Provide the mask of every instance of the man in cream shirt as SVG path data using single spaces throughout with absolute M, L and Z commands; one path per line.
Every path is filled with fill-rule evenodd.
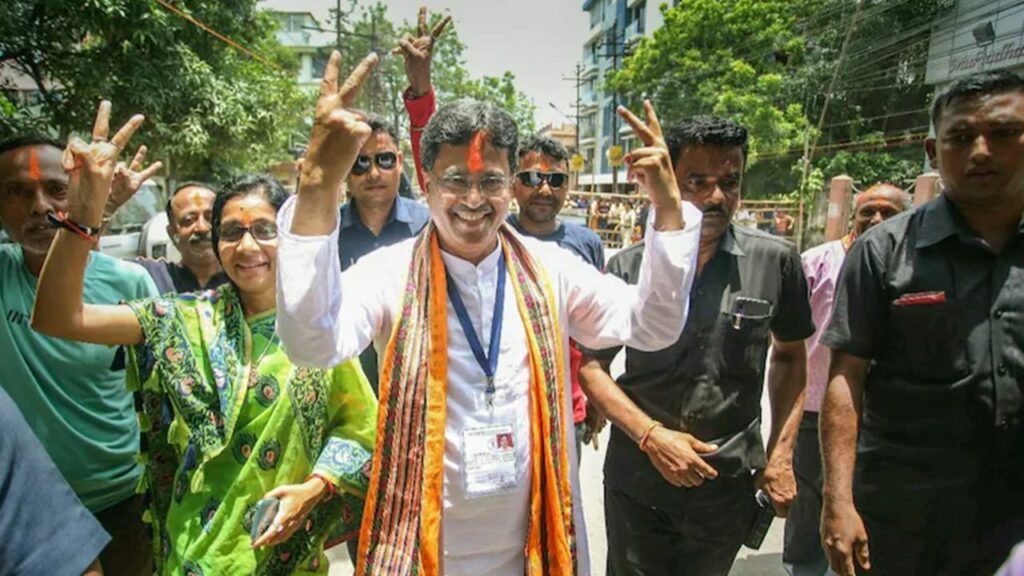
M 509 115 L 490 104 L 462 100 L 442 107 L 428 124 L 421 144 L 431 221 L 421 236 L 370 254 L 342 274 L 338 264 L 336 191 L 370 130 L 363 115 L 350 109 L 359 87 L 376 64 L 377 56 L 369 55 L 338 90 L 336 53 L 326 69 L 298 194 L 280 212 L 278 323 L 281 338 L 295 363 L 326 367 L 355 356 L 372 341 L 382 356 L 381 415 L 356 574 L 408 574 L 418 565 L 421 574 L 499 575 L 590 573 L 577 477 L 568 368 L 568 338 L 594 349 L 620 344 L 651 351 L 673 344 L 684 326 L 699 240 L 700 212 L 680 200 L 667 148 L 652 108 L 646 103 L 646 123 L 624 109 L 620 111 L 646 145 L 628 156 L 632 174 L 649 195 L 653 209 L 641 281 L 634 287 L 602 273 L 557 246 L 518 236 L 505 223 L 517 154 L 517 128 Z

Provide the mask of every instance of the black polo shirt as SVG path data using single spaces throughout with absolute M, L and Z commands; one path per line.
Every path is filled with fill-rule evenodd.
M 172 293 L 176 294 L 202 291 L 215 289 L 229 281 L 227 275 L 222 271 L 218 271 L 205 286 L 201 286 L 193 273 L 186 267 L 179 264 L 162 259 L 137 258 L 133 261 L 145 268 L 154 281 L 161 295 Z
M 780 341 L 801 341 L 814 333 L 807 286 L 798 252 L 792 243 L 757 230 L 731 225 L 721 240 L 718 251 L 695 280 L 691 290 L 688 319 L 680 338 L 673 346 L 653 353 L 626 348 L 626 370 L 617 383 L 645 413 L 672 429 L 685 431 L 704 441 L 719 444 L 719 450 L 705 459 L 723 476 L 734 476 L 765 467 L 766 457 L 760 430 L 761 401 L 767 352 L 772 334 Z M 605 469 L 606 484 L 635 493 L 676 490 L 664 480 L 631 438 L 613 427 Z M 637 283 L 643 251 L 639 244 L 621 252 L 609 261 L 608 271 L 631 283 Z M 759 303 L 751 307 L 750 299 Z
M 955 204 L 943 195 L 922 207 L 879 224 L 855 242 L 846 259 L 837 288 L 833 316 L 822 342 L 832 348 L 872 361 L 864 386 L 864 400 L 857 464 L 861 481 L 890 487 L 953 484 L 970 487 L 982 467 L 1012 465 L 1019 473 L 1024 456 L 1021 420 L 1024 408 L 1024 245 L 1020 234 L 998 255 L 969 229 Z

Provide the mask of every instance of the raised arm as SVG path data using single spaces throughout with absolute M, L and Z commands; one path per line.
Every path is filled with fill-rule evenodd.
M 363 113 L 350 109 L 356 94 L 377 62 L 377 55 L 371 54 L 362 61 L 338 90 L 337 83 L 340 55 L 335 51 L 328 62 L 317 105 L 313 128 L 297 195 L 287 201 L 278 214 L 279 229 L 277 303 L 278 332 L 291 360 L 300 365 L 328 368 L 357 355 L 368 346 L 380 328 L 384 312 L 382 292 L 387 290 L 382 277 L 393 267 L 393 262 L 375 266 L 376 254 L 364 258 L 341 275 L 338 253 L 338 214 L 336 193 L 371 130 Z
M 690 290 L 695 274 L 702 213 L 691 204 L 681 201 L 668 148 L 653 107 L 645 101 L 646 124 L 623 107 L 618 110 L 645 146 L 626 155 L 630 179 L 635 179 L 648 194 L 654 214 L 649 220 L 641 267 L 636 285 L 632 286 L 611 275 L 603 275 L 581 262 L 565 264 L 572 270 L 561 270 L 561 277 L 567 282 L 571 335 L 586 348 L 602 349 L 624 344 L 637 350 L 652 351 L 668 347 L 678 339 L 686 320 Z
M 377 54 L 372 53 L 363 59 L 342 85 L 337 87 L 341 54 L 334 50 L 326 66 L 315 111 L 312 130 L 303 165 L 295 206 L 295 216 L 288 231 L 298 236 L 321 236 L 329 234 L 336 226 L 338 217 L 338 190 L 354 163 L 359 151 L 372 132 L 364 114 L 352 108 L 361 87 L 378 62 Z
M 52 337 L 110 345 L 133 345 L 143 342 L 143 331 L 133 311 L 126 305 L 96 305 L 83 303 L 83 285 L 86 265 L 97 240 L 84 232 L 76 233 L 63 229 L 58 232 L 50 249 L 40 276 L 31 327 Z M 76 138 L 71 140 L 64 154 L 63 164 L 70 177 L 68 190 L 70 211 L 66 218 L 68 222 L 99 229 L 118 157 L 143 121 L 143 116 L 135 114 L 108 142 L 111 102 L 103 101 L 99 106 L 92 134 L 92 142 L 87 144 Z
M 427 25 L 427 7 L 421 7 L 418 14 L 417 31 L 418 37 L 413 38 L 411 34 L 406 33 L 392 53 L 403 55 L 406 76 L 409 85 L 402 95 L 410 121 L 410 137 L 417 179 L 421 192 L 426 190 L 420 158 L 420 142 L 423 130 L 436 109 L 436 104 L 431 81 L 431 65 L 435 44 L 451 21 L 451 16 L 445 16 L 431 28 Z

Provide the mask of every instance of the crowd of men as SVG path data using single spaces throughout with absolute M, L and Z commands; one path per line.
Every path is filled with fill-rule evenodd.
M 644 240 L 608 260 L 594 231 L 558 218 L 568 191 L 569 153 L 545 136 L 520 136 L 510 116 L 493 105 L 466 101 L 436 105 L 430 78 L 431 54 L 448 21 L 428 30 L 421 11 L 419 36 L 402 39 L 414 170 L 426 203 L 399 195 L 405 159 L 395 127 L 353 109 L 353 98 L 378 61 L 371 54 L 342 82 L 336 53 L 328 63 L 298 189 L 278 215 L 277 329 L 291 360 L 325 368 L 358 355 L 380 401 L 378 433 L 362 531 L 348 544 L 359 574 L 589 574 L 591 566 L 578 486 L 579 445 L 612 423 L 604 469 L 607 572 L 611 576 L 725 575 L 762 517 L 786 517 L 784 566 L 791 575 L 1024 575 L 1024 557 L 1007 560 L 1024 533 L 1024 78 L 1008 72 L 987 73 L 959 81 L 934 101 L 926 153 L 941 177 L 943 194 L 914 210 L 900 187 L 881 183 L 857 195 L 849 234 L 801 253 L 786 239 L 732 223 L 741 200 L 748 148 L 748 130 L 730 119 L 701 116 L 660 122 L 649 103 L 642 118 L 620 109 L 641 143 L 625 160 L 651 206 Z M 76 167 L 68 164 L 63 142 L 29 134 L 0 143 L 0 220 L 13 242 L 0 248 L 0 574 L 151 574 L 154 550 L 143 518 L 136 405 L 125 383 L 125 351 L 42 336 L 30 326 L 37 280 L 57 231 L 50 214 L 75 214 Z M 111 303 L 211 289 L 228 282 L 214 253 L 211 214 L 217 186 L 196 180 L 180 184 L 167 195 L 168 232 L 181 255 L 181 263 L 91 255 L 84 284 L 85 302 Z M 142 168 L 143 152 L 118 168 L 108 216 L 159 166 Z M 762 439 L 762 391 L 768 390 L 770 434 Z M 613 379 L 610 362 L 622 350 L 625 372 Z

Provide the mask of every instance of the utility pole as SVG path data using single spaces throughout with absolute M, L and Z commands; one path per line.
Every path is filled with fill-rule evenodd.
M 601 47 L 610 47 L 611 52 L 603 54 L 604 58 L 612 57 L 612 65 L 611 72 L 618 71 L 620 58 L 630 55 L 625 42 L 625 30 L 620 30 L 618 18 L 612 25 L 611 41 L 600 42 Z M 618 145 L 619 139 L 619 126 L 617 109 L 619 105 L 618 91 L 612 91 L 611 137 L 611 144 L 609 150 Z M 612 194 L 619 194 L 618 166 L 610 166 L 612 171 Z
M 827 92 L 825 93 L 823 106 L 819 118 L 815 134 L 811 138 L 809 125 L 805 131 L 803 166 L 800 191 L 800 218 L 797 223 L 797 244 L 802 248 L 804 230 L 803 219 L 803 211 L 805 200 L 807 184 L 810 173 L 816 146 L 825 122 L 829 107 L 849 44 L 858 22 L 864 4 L 864 0 L 858 0 L 856 7 L 846 31 Z

